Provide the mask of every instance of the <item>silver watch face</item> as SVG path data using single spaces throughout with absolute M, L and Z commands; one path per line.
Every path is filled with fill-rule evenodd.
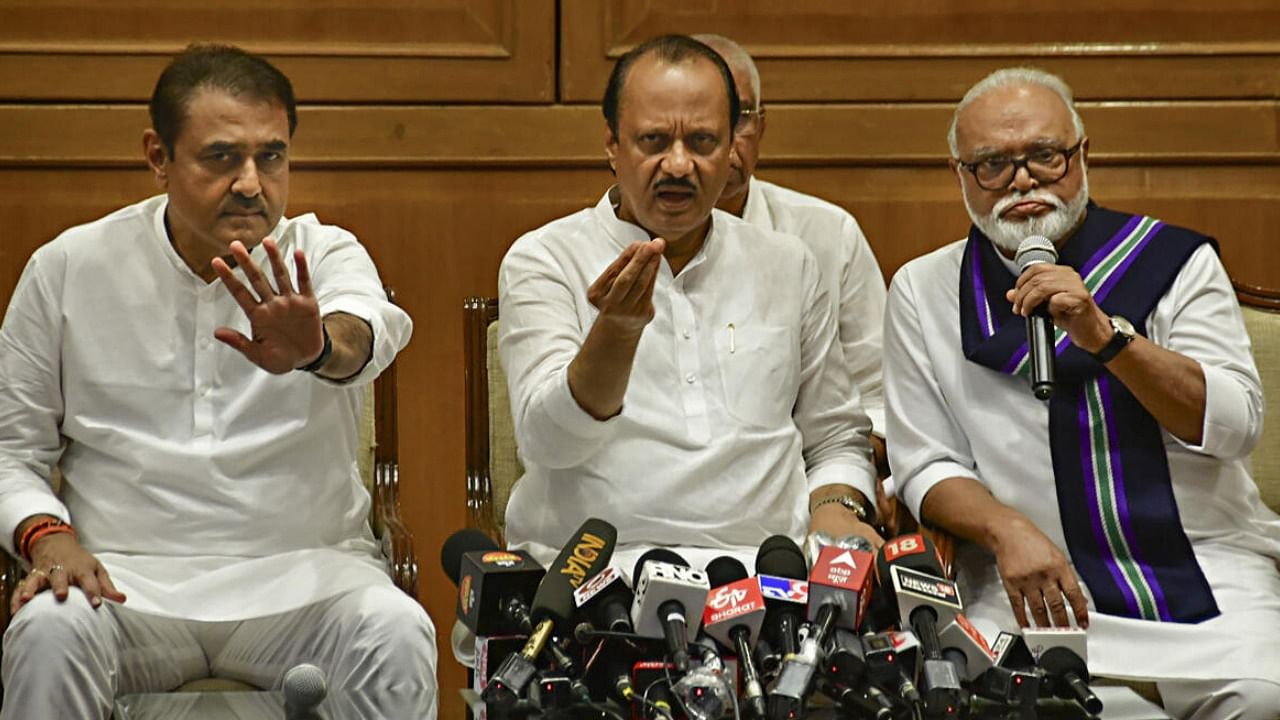
M 1121 316 L 1115 315 L 1109 317 L 1114 331 L 1128 339 L 1132 339 L 1137 334 L 1136 329 L 1129 320 Z

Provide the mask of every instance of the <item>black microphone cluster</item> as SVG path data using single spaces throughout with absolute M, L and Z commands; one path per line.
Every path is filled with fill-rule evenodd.
M 633 571 L 634 592 L 611 561 L 617 530 L 593 518 L 577 531 L 545 571 L 524 552 L 502 550 L 477 531 L 460 531 L 446 542 L 441 561 L 458 587 L 457 616 L 477 637 L 476 688 L 484 702 L 484 720 L 534 715 L 676 720 L 712 720 L 724 716 L 772 720 L 802 719 L 823 695 L 838 717 L 902 720 L 1000 716 L 1035 718 L 1042 707 L 1069 704 L 1087 718 L 1101 713 L 1101 704 L 1090 690 L 1083 630 L 1028 630 L 1021 637 L 1004 633 L 991 646 L 966 619 L 955 583 L 945 579 L 932 544 L 920 534 L 894 538 L 877 552 L 862 538 L 829 539 L 810 547 L 813 564 L 787 536 L 772 536 L 759 547 L 754 577 L 736 559 L 721 556 L 699 571 L 671 550 L 657 548 L 640 557 Z

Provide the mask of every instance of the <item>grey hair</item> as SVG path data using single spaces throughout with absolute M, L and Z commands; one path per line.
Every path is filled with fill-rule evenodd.
M 730 66 L 740 65 L 747 69 L 754 99 L 754 106 L 752 110 L 759 111 L 761 104 L 761 85 L 758 69 L 753 59 L 740 44 L 729 38 L 721 35 L 708 33 L 691 35 L 694 39 L 707 45 L 720 54 Z
M 957 125 L 960 114 L 966 107 L 979 98 L 994 89 L 1032 85 L 1043 87 L 1055 93 L 1069 110 L 1078 140 L 1085 136 L 1084 124 L 1074 105 L 1073 93 L 1070 87 L 1058 76 L 1037 68 L 1025 67 L 1012 67 L 997 70 L 988 75 L 970 88 L 956 107 L 953 114 L 949 128 L 947 138 L 951 156 L 958 158 Z

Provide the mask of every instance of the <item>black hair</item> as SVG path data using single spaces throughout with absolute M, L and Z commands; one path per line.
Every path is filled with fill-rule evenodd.
M 668 63 L 675 63 L 700 57 L 708 60 L 714 64 L 723 78 L 729 107 L 729 127 L 731 133 L 736 124 L 740 109 L 740 101 L 730 69 L 722 56 L 709 46 L 688 36 L 672 34 L 653 38 L 635 47 L 622 56 L 613 67 L 602 101 L 602 110 L 611 133 L 616 137 L 618 130 L 618 117 L 621 98 L 625 82 L 631 66 L 639 59 L 651 54 Z
M 291 83 L 283 73 L 265 59 L 229 45 L 193 43 L 172 59 L 160 75 L 151 98 L 149 108 L 153 128 L 159 136 L 169 156 L 173 157 L 175 144 L 186 118 L 187 108 L 196 91 L 203 88 L 225 91 L 233 95 L 269 102 L 278 102 L 284 106 L 288 117 L 290 138 L 297 126 L 296 103 Z

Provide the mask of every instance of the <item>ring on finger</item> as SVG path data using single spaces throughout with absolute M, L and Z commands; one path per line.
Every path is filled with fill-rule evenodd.
M 56 564 L 49 567 L 47 574 L 51 575 L 56 572 L 65 571 L 65 569 L 61 564 Z

